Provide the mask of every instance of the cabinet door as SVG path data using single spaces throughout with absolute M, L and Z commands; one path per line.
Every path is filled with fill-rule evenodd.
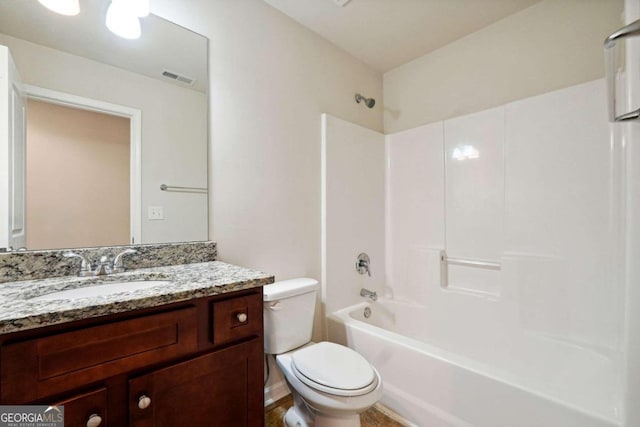
M 174 427 L 178 426 L 201 427 L 221 427 L 262 426 L 264 422 L 263 399 L 263 342 L 257 338 L 253 340 L 200 356 L 190 360 L 129 380 L 129 414 L 131 427 Z
M 69 399 L 56 403 L 56 405 L 64 405 L 65 427 L 104 427 L 108 425 L 107 418 L 107 392 L 105 387 L 91 392 L 73 397 Z

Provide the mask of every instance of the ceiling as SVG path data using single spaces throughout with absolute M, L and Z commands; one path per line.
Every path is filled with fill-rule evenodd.
M 533 5 L 541 0 L 349 0 L 344 7 L 338 6 L 346 0 L 263 0 L 272 6 L 318 34 L 381 72 L 385 72 L 410 61 L 478 30 L 507 16 Z
M 156 16 L 151 15 L 141 20 L 142 36 L 136 40 L 123 39 L 110 32 L 105 25 L 106 10 L 110 2 L 106 0 L 80 0 L 81 13 L 76 16 L 62 16 L 51 11 L 42 6 L 35 0 L 0 0 L 0 33 L 138 73 L 173 84 L 206 93 L 208 83 L 207 68 L 207 38 Z M 186 86 L 161 76 L 164 69 L 172 72 L 182 74 L 195 79 L 193 86 Z

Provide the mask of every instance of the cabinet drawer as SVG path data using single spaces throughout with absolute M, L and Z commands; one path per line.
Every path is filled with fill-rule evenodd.
M 179 310 L 96 326 L 8 345 L 1 349 L 1 393 L 2 403 L 25 402 L 55 394 L 129 371 L 180 356 L 195 351 L 197 347 L 196 308 L 186 308 Z
M 212 341 L 216 345 L 256 335 L 262 335 L 263 322 L 262 303 L 262 294 L 255 294 L 244 296 L 212 303 Z
M 107 413 L 107 392 L 105 387 L 97 390 L 70 398 L 56 403 L 56 405 L 64 405 L 64 423 L 65 427 L 85 427 L 88 425 L 108 426 Z M 93 424 L 88 424 L 90 418 Z

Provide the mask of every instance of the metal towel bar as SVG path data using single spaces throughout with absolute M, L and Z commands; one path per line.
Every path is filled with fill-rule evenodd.
M 640 35 L 640 20 L 637 20 L 618 30 L 605 39 L 604 43 L 605 59 L 608 98 L 609 110 L 609 121 L 616 122 L 640 118 L 640 108 L 620 115 L 616 114 L 616 98 L 615 81 L 616 75 L 615 52 L 615 48 L 617 40 L 633 36 Z
M 501 270 L 501 263 L 474 259 L 455 258 L 449 257 L 443 249 L 440 253 L 440 281 L 441 287 L 445 288 L 448 287 L 448 265 L 456 265 L 477 268 L 493 270 Z
M 177 192 L 201 193 L 207 194 L 205 193 L 209 192 L 207 188 L 195 187 L 171 186 L 165 184 L 161 184 L 160 188 L 162 191 Z

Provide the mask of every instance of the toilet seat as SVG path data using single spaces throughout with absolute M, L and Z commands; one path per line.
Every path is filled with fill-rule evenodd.
M 358 353 L 349 348 L 331 342 L 322 342 L 293 352 L 291 365 L 294 375 L 302 382 L 313 389 L 338 396 L 359 396 L 369 393 L 378 386 L 378 375 L 366 359 Z

